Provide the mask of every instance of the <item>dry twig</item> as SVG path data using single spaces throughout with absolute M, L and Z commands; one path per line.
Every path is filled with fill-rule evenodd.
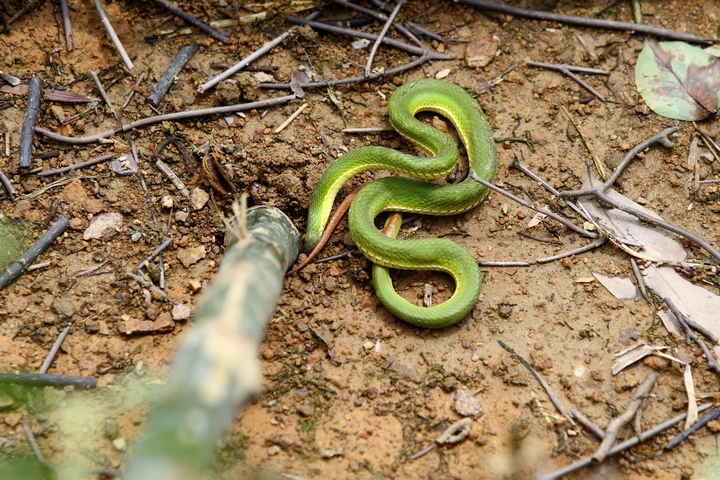
M 404 2 L 404 0 L 398 0 L 397 4 L 392 12 L 388 17 L 386 22 L 381 32 L 375 40 L 367 61 L 365 68 L 365 75 L 368 76 L 371 74 L 372 66 L 373 61 L 379 47 L 379 46 L 383 41 L 388 31 Z
M 659 376 L 655 373 L 648 373 L 643 381 L 636 390 L 625 412 L 611 421 L 605 431 L 605 435 L 599 448 L 591 457 L 600 463 L 608 456 L 610 451 L 614 444 L 618 434 L 621 428 L 632 420 L 640 406 L 643 400 L 649 393 L 655 384 Z
M 705 37 L 658 28 L 643 24 L 597 19 L 566 15 L 521 8 L 479 0 L 458 0 L 459 3 L 469 5 L 481 9 L 494 11 L 510 15 L 562 23 L 587 27 L 649 34 L 669 39 L 696 43 L 709 44 L 718 43 L 719 39 L 712 37 Z
M 575 422 L 573 418 L 567 411 L 554 393 L 552 389 L 539 372 L 526 360 L 510 347 L 498 339 L 500 346 L 512 355 L 525 367 L 532 373 L 544 389 L 552 403 L 560 413 L 571 425 L 575 425 Z
M 101 0 L 93 0 L 102 23 L 116 49 L 120 55 L 124 63 L 128 70 L 132 70 L 134 66 L 115 31 L 104 10 Z
M 607 457 L 615 455 L 641 443 L 661 433 L 686 419 L 687 413 L 683 413 L 675 417 L 619 444 L 617 444 L 608 451 Z M 593 456 L 588 456 L 556 471 L 540 478 L 540 480 L 556 480 L 591 465 L 594 461 Z M 698 407 L 698 411 L 701 412 L 713 406 L 713 403 L 707 403 Z

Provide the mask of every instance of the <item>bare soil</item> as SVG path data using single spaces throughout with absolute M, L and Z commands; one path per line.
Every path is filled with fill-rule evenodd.
M 223 259 L 224 223 L 233 200 L 211 189 L 192 150 L 211 140 L 232 174 L 237 191 L 249 193 L 251 203 L 277 206 L 303 228 L 310 195 L 321 173 L 342 152 L 368 144 L 416 151 L 395 133 L 345 134 L 342 128 L 387 126 L 387 97 L 404 81 L 439 75 L 476 94 L 495 132 L 500 165 L 497 181 L 518 195 L 575 218 L 572 211 L 510 165 L 516 156 L 557 189 L 578 189 L 586 175 L 587 146 L 562 109 L 566 108 L 599 158 L 610 168 L 633 146 L 670 125 L 679 125 L 673 150 L 656 145 L 631 164 L 616 186 L 619 191 L 718 247 L 718 193 L 712 183 L 694 192 L 687 160 L 693 125 L 657 117 L 642 104 L 634 87 L 633 66 L 645 38 L 630 33 L 588 29 L 481 12 L 452 2 L 412 1 L 399 15 L 458 42 L 428 44 L 457 58 L 430 62 L 393 78 L 306 91 L 309 107 L 280 134 L 273 131 L 299 107 L 300 101 L 234 116 L 232 127 L 221 117 L 162 123 L 112 137 L 112 143 L 72 146 L 37 137 L 33 152 L 60 151 L 55 158 L 34 159 L 33 167 L 60 168 L 107 153 L 128 154 L 133 140 L 142 160 L 139 175 L 119 176 L 106 164 L 49 178 L 27 175 L 17 167 L 17 157 L 25 98 L 1 92 L 0 126 L 9 134 L 10 155 L 0 152 L 0 166 L 19 192 L 14 199 L 0 192 L 0 213 L 23 221 L 29 245 L 58 217 L 70 218 L 70 228 L 39 260 L 50 265 L 26 273 L 0 294 L 0 372 L 37 372 L 59 332 L 72 320 L 72 328 L 48 373 L 99 377 L 96 391 L 45 390 L 28 398 L 4 393 L 0 401 L 0 448 L 10 459 L 28 450 L 21 419 L 29 422 L 48 461 L 62 466 L 82 462 L 99 469 L 122 470 L 149 409 L 137 383 L 156 390 L 167 372 L 174 348 L 190 324 L 172 319 L 172 305 L 126 276 L 166 238 L 176 239 L 163 255 L 167 296 L 193 307 Z M 628 255 L 609 244 L 590 252 L 540 266 L 484 268 L 484 287 L 471 317 L 455 326 L 432 332 L 404 324 L 386 311 L 373 293 L 369 263 L 359 254 L 311 266 L 289 279 L 262 345 L 263 393 L 240 412 L 223 442 L 212 470 L 216 478 L 237 478 L 261 472 L 315 479 L 425 478 L 430 479 L 533 478 L 593 454 L 599 442 L 560 417 L 533 376 L 497 344 L 501 340 L 529 360 L 544 376 L 566 406 L 576 408 L 601 427 L 625 409 L 635 388 L 650 370 L 661 374 L 641 418 L 645 430 L 682 412 L 687 406 L 682 369 L 665 361 L 644 360 L 613 377 L 614 354 L 639 341 L 666 346 L 693 365 L 697 392 L 717 393 L 718 379 L 703 368 L 706 362 L 699 349 L 669 335 L 646 300 L 619 301 L 592 277 L 592 272 L 633 277 Z M 284 93 L 259 89 L 255 71 L 238 74 L 239 82 L 200 95 L 196 90 L 221 63 L 234 64 L 286 29 L 292 4 L 229 5 L 225 2 L 184 2 L 179 5 L 205 22 L 267 10 L 267 19 L 235 28 L 227 46 L 193 30 L 189 35 L 162 35 L 183 25 L 149 2 L 105 2 L 108 15 L 136 67 L 131 76 L 124 69 L 89 0 L 70 1 L 76 49 L 66 52 L 56 4 L 43 1 L 0 36 L 0 71 L 25 79 L 38 74 L 46 87 L 100 98 L 88 71 L 97 71 L 123 123 L 158 113 L 144 100 L 180 47 L 195 42 L 200 48 L 156 111 L 169 112 L 270 98 Z M 534 212 L 492 192 L 479 207 L 456 218 L 423 217 L 407 225 L 406 233 L 420 237 L 450 235 L 481 261 L 530 261 L 577 248 L 589 241 L 548 220 L 528 230 Z M 569 478 L 702 479 L 716 456 L 716 439 L 705 429 L 672 451 L 663 451 L 669 432 Z M 361 75 L 370 48 L 356 50 L 345 36 L 305 33 L 290 38 L 253 64 L 273 67 L 270 81 L 287 82 L 295 70 L 315 71 L 319 80 Z M 664 1 L 642 3 L 646 24 L 708 36 L 716 35 L 720 6 L 712 2 Z M 68 135 L 87 135 L 118 126 L 104 103 L 62 128 L 59 119 L 85 112 L 87 105 L 45 101 L 40 108 L 39 126 Z M 467 440 L 413 458 L 459 418 L 454 397 L 462 390 L 482 403 Z M 189 146 L 187 159 L 172 145 L 159 154 L 191 191 L 200 188 L 212 198 L 197 211 L 155 166 L 155 148 L 172 134 Z M 603 103 L 560 73 L 525 66 L 527 60 L 601 68 L 611 72 L 608 77 L 581 75 L 609 100 Z M 438 302 L 454 287 L 443 275 L 401 271 L 396 288 L 413 301 L 422 297 L 422 285 L 433 284 Z M 502 46 L 487 67 L 468 68 L 464 58 L 469 41 L 496 41 Z M 122 226 L 100 240 L 83 240 L 83 233 L 95 215 L 122 213 Z M 558 2 L 553 12 L 592 17 L 610 2 Z M 382 46 L 374 65 L 391 69 L 415 58 Z M 79 427 L 58 412 L 78 398 L 93 408 L 80 414 L 91 420 Z M 347 251 L 346 225 L 342 222 L 322 256 Z M 601 18 L 632 21 L 628 1 L 607 8 Z M 323 19 L 356 17 L 354 12 L 332 5 L 323 9 Z M 340 365 L 332 362 L 309 326 L 326 336 Z M 152 321 L 150 332 L 129 334 L 141 321 Z M 711 166 L 701 162 L 701 178 L 714 178 Z M 70 446 L 65 440 L 74 431 L 84 440 Z M 712 137 L 718 132 L 714 120 L 703 124 Z M 539 2 L 513 1 L 516 6 L 540 8 Z M 363 175 L 352 183 L 376 179 L 382 172 Z M 426 120 L 445 129 L 442 120 L 428 115 Z M 14 13 L 21 2 L 8 2 L 7 12 Z M 377 33 L 383 26 L 377 23 L 362 28 Z M 621 430 L 621 439 L 632 436 L 630 427 Z M 77 272 L 103 264 L 91 274 Z M 156 262 L 149 273 L 157 281 Z

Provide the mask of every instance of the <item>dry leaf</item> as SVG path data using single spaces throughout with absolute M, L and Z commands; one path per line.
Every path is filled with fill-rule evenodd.
M 674 261 L 684 261 L 687 255 L 680 242 L 665 234 L 663 230 L 649 226 L 631 215 L 616 209 L 602 209 L 587 197 L 579 198 L 579 202 L 594 219 L 603 227 L 620 239 L 628 240 L 641 246 L 639 251 L 645 257 L 657 260 Z M 630 207 L 659 218 L 657 214 L 611 190 L 606 193 L 612 198 Z
M 606 275 L 602 273 L 593 271 L 591 274 L 614 296 L 621 301 L 633 301 L 637 300 L 637 290 L 633 281 L 629 278 Z
M 691 370 L 691 366 L 687 364 L 684 371 L 684 382 L 688 399 L 688 411 L 685 424 L 685 429 L 687 429 L 698 420 L 698 416 L 697 399 L 695 394 L 695 390 L 693 378 Z
M 681 313 L 693 321 L 703 326 L 716 336 L 720 338 L 720 319 L 717 314 L 720 310 L 720 297 L 700 286 L 689 282 L 671 267 L 656 267 L 652 264 L 643 272 L 646 284 L 653 292 L 661 298 L 669 297 Z

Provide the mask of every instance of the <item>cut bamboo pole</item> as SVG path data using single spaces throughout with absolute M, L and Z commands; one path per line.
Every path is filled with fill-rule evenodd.
M 235 226 L 229 234 L 237 240 L 227 250 L 216 278 L 205 293 L 196 312 L 194 327 L 178 348 L 167 384 L 149 417 L 147 428 L 125 475 L 125 480 L 174 480 L 199 478 L 198 472 L 213 458 L 217 440 L 230 424 L 237 408 L 259 391 L 261 376 L 258 357 L 260 341 L 279 299 L 286 270 L 294 262 L 299 250 L 299 233 L 287 216 L 273 207 L 260 206 L 247 211 L 246 220 L 243 210 L 236 217 Z

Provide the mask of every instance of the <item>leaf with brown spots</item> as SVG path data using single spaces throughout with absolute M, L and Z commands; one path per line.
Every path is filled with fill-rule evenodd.
M 636 86 L 646 104 L 655 112 L 666 117 L 689 121 L 698 121 L 717 114 L 720 103 L 720 59 L 698 48 L 683 42 L 647 42 L 638 58 L 635 71 Z

